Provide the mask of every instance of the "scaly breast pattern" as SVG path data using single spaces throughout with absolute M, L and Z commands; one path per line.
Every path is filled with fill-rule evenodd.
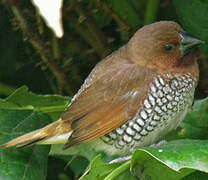
M 194 91 L 198 80 L 192 78 L 191 74 L 187 74 L 182 76 L 178 74 L 176 75 L 168 74 L 164 77 L 158 75 L 150 85 L 149 92 L 147 98 L 144 100 L 143 105 L 138 111 L 133 119 L 129 120 L 129 121 L 118 128 L 102 137 L 103 142 L 109 145 L 111 145 L 118 149 L 126 151 L 140 147 L 149 145 L 153 143 L 159 139 L 173 129 L 177 127 L 178 123 L 183 120 L 189 108 L 192 104 L 194 96 Z

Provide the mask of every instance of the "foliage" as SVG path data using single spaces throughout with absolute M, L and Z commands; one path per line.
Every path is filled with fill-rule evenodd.
M 184 0 L 174 0 L 173 3 L 176 9 L 176 13 L 177 13 L 179 17 L 179 21 L 183 24 L 184 29 L 188 30 L 189 33 L 193 34 L 201 39 L 202 39 L 207 42 L 208 38 L 208 16 L 206 16 L 207 14 L 208 4 L 206 1 L 202 0 L 197 1 L 195 0 L 188 1 Z M 208 55 L 208 45 L 207 43 L 203 45 L 201 47 L 202 52 Z
M 95 156 L 95 154 L 89 155 L 88 147 L 83 145 L 84 146 L 68 151 L 64 151 L 61 149 L 56 149 L 52 148 L 50 155 L 71 155 L 77 153 L 87 156 L 95 157 L 91 162 L 88 171 L 83 175 L 81 179 L 103 179 L 107 180 L 115 178 L 120 179 L 127 177 L 131 179 L 135 179 L 135 175 L 139 168 L 141 170 L 140 177 L 145 179 L 146 175 L 152 179 L 166 179 L 167 175 L 171 179 L 180 179 L 198 171 L 208 173 L 208 167 L 207 161 L 208 153 L 208 140 L 199 140 L 183 139 L 179 140 L 171 141 L 167 144 L 156 147 L 147 147 L 139 149 L 133 153 L 132 159 L 123 163 L 119 163 L 107 164 L 102 162 L 101 155 Z M 6 142 L 8 140 L 42 126 L 46 124 L 58 115 L 59 117 L 68 104 L 66 97 L 50 95 L 37 95 L 28 92 L 25 86 L 18 89 L 5 100 L 1 99 L 0 108 L 0 120 L 1 126 L 0 143 Z M 44 179 L 46 175 L 47 157 L 49 150 L 49 146 L 33 146 L 33 147 L 22 149 L 1 149 L 0 152 L 2 158 L 0 162 L 1 168 L 0 174 L 2 179 L 13 179 L 14 174 L 17 174 L 16 179 L 24 178 L 35 179 L 39 178 Z M 208 108 L 208 98 L 200 101 L 196 101 L 193 111 L 188 114 L 187 117 L 178 129 L 177 133 L 174 133 L 174 138 L 189 137 L 197 136 L 195 130 L 190 129 L 190 126 L 201 129 L 197 132 L 198 137 L 201 133 L 204 138 L 207 133 L 207 126 L 208 114 L 206 113 Z M 80 174 L 79 168 L 76 170 L 76 165 L 72 168 Z M 164 174 L 158 174 L 158 170 L 163 170 Z M 62 104 L 62 109 L 57 105 L 58 103 Z M 32 99 L 32 101 L 28 101 L 28 99 Z M 85 161 L 83 158 L 81 162 Z
M 113 158 L 90 150 L 89 145 L 81 145 L 64 151 L 60 145 L 46 146 L 33 146 L 21 149 L 12 148 L 8 149 L 0 149 L 0 179 L 9 180 L 19 179 L 26 180 L 47 179 L 70 180 L 79 178 L 83 180 L 93 179 L 98 180 L 103 179 L 107 180 L 116 179 L 166 179 L 181 179 L 185 180 L 200 179 L 208 179 L 208 97 L 208 79 L 207 75 L 208 63 L 208 2 L 204 0 L 174 0 L 170 1 L 148 0 L 135 1 L 131 0 L 86 0 L 78 1 L 72 0 L 64 2 L 62 11 L 64 28 L 64 38 L 57 39 L 29 1 L 18 2 L 11 0 L 2 2 L 4 7 L 0 6 L 1 20 L 0 30 L 1 40 L 0 45 L 1 49 L 0 74 L 0 121 L 0 144 L 25 133 L 43 126 L 59 118 L 68 105 L 72 97 L 95 64 L 104 57 L 127 42 L 136 29 L 146 24 L 161 20 L 174 20 L 180 23 L 187 32 L 205 41 L 200 48 L 201 53 L 200 62 L 200 79 L 195 98 L 201 98 L 201 100 L 196 100 L 193 107 L 179 127 L 165 137 L 168 143 L 157 147 L 143 147 L 134 152 L 131 160 L 120 163 L 107 164 Z M 28 87 L 24 86 L 15 89 L 25 83 L 34 92 L 48 94 L 61 94 L 59 95 L 38 95 L 28 91 Z M 87 160 L 91 161 L 89 165 Z

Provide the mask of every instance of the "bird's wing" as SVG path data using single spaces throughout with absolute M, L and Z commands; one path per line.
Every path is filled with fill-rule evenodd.
M 99 66 L 97 71 L 92 72 L 86 81 L 84 86 L 72 102 L 67 111 L 63 114 L 62 119 L 65 121 L 70 121 L 73 132 L 64 148 L 67 148 L 82 142 L 87 142 L 104 135 L 108 133 L 134 117 L 136 113 L 140 107 L 143 101 L 146 96 L 149 86 L 149 82 L 151 82 L 153 78 L 153 73 L 149 73 L 149 70 L 143 67 L 130 63 L 125 63 L 127 64 L 108 65 L 112 68 L 107 67 L 105 71 L 99 73 Z

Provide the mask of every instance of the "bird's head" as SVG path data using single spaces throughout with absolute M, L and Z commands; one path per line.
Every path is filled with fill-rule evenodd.
M 204 42 L 187 34 L 177 23 L 170 21 L 162 21 L 148 25 L 147 25 L 137 31 L 133 37 L 132 37 L 127 45 L 128 57 L 130 60 L 138 64 L 154 69 L 158 69 L 166 71 L 170 71 L 173 69 L 175 70 L 194 65 L 196 62 L 197 57 L 196 52 L 192 49 L 200 44 Z

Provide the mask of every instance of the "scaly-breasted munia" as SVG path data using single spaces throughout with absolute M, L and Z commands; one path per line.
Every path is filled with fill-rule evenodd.
M 34 143 L 41 144 L 48 144 L 65 143 L 65 149 L 81 143 L 91 142 L 95 150 L 101 150 L 111 154 L 128 154 L 131 150 L 139 147 L 151 145 L 177 126 L 181 120 L 183 120 L 189 108 L 192 104 L 194 96 L 194 92 L 197 84 L 199 72 L 197 62 L 198 53 L 191 48 L 203 42 L 188 35 L 177 23 L 169 21 L 163 21 L 145 26 L 137 31 L 127 44 L 98 63 L 89 75 L 80 89 L 71 102 L 66 112 L 55 122 L 41 129 L 32 132 L 17 138 L 1 146 L 5 148 L 13 146 L 23 146 Z

